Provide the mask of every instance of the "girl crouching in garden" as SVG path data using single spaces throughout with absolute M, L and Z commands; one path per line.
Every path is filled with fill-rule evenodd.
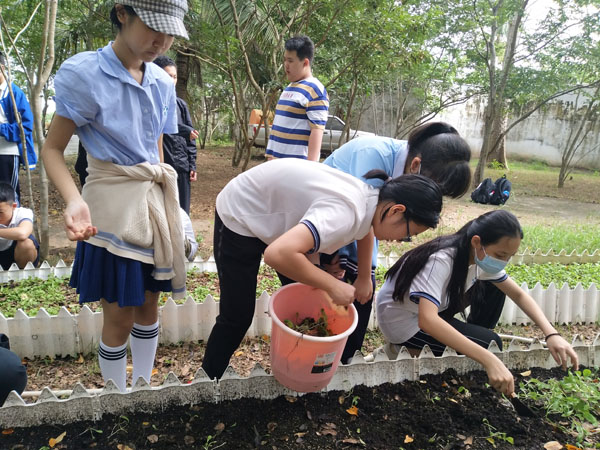
M 491 330 L 495 324 L 466 323 L 455 318 L 455 314 L 464 312 L 465 308 L 470 305 L 480 310 L 488 308 L 497 311 L 497 305 L 490 304 L 490 300 L 499 301 L 498 296 L 484 296 L 490 289 L 478 289 L 472 285 L 477 281 L 488 281 L 513 300 L 544 333 L 547 345 L 556 362 L 566 368 L 569 357 L 575 369 L 578 365 L 577 354 L 559 334 L 530 295 L 521 289 L 504 271 L 507 262 L 518 250 L 523 234 L 520 224 L 514 215 L 504 210 L 496 210 L 484 214 L 469 222 L 454 234 L 437 238 L 411 250 L 402 256 L 387 273 L 385 282 L 377 296 L 377 315 L 380 328 L 388 343 L 385 348 L 388 356 L 394 357 L 402 345 L 410 349 L 421 349 L 427 344 L 436 356 L 440 356 L 446 345 L 482 364 L 488 375 L 490 384 L 500 392 L 509 395 L 514 392 L 514 378 L 499 358 L 486 348 L 494 340 L 502 350 L 502 342 L 499 336 Z

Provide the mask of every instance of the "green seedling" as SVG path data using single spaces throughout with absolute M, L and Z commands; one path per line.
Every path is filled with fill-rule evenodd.
M 524 396 L 541 405 L 546 411 L 546 415 L 553 425 L 564 430 L 576 432 L 578 442 L 583 442 L 589 435 L 589 429 L 597 427 L 598 423 L 598 411 L 600 411 L 600 394 L 598 372 L 597 368 L 593 373 L 589 368 L 582 371 L 571 371 L 561 380 L 553 379 L 543 382 L 534 378 L 528 380 L 524 383 L 520 383 L 521 390 Z M 561 422 L 552 420 L 552 415 L 560 415 Z M 566 427 L 561 424 L 565 419 L 570 422 L 570 426 Z M 589 423 L 592 427 L 587 426 Z
M 299 321 L 298 313 L 296 313 L 296 322 L 285 318 L 284 324 L 291 329 L 300 333 L 312 336 L 324 337 L 334 335 L 328 327 L 328 319 L 324 309 L 321 309 L 319 318 L 316 320 L 311 317 L 307 317 Z
M 489 436 L 485 439 L 491 443 L 494 448 L 496 448 L 496 440 L 504 441 L 514 446 L 514 441 L 513 437 L 509 436 L 503 432 L 498 432 L 494 426 L 492 426 L 486 418 L 483 418 L 482 422 L 488 428 Z

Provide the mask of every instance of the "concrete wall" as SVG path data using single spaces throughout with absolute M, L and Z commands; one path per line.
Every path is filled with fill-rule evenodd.
M 577 110 L 581 108 L 583 102 L 574 95 L 568 95 L 559 98 L 545 108 L 537 111 L 528 118 L 513 128 L 507 135 L 506 149 L 509 156 L 514 155 L 542 160 L 554 165 L 561 165 L 561 152 L 566 144 L 572 126 L 567 119 Z M 478 154 L 482 143 L 483 121 L 485 102 L 481 99 L 476 99 L 449 109 L 438 116 L 440 120 L 446 121 L 454 125 L 470 144 L 474 154 Z M 600 169 L 600 123 L 596 123 L 594 127 L 585 140 L 580 154 L 586 154 L 578 166 L 589 168 Z M 509 124 L 515 119 L 509 117 Z
M 561 165 L 561 149 L 565 146 L 571 127 L 566 119 L 585 104 L 583 99 L 571 94 L 558 98 L 543 109 L 537 111 L 510 131 L 507 136 L 506 147 L 509 156 L 518 156 L 543 160 L 553 165 Z M 475 155 L 479 154 L 482 139 L 485 99 L 475 98 L 466 103 L 449 108 L 432 120 L 441 120 L 451 123 L 469 143 Z M 393 99 L 390 93 L 378 94 L 376 100 L 364 112 L 358 129 L 375 132 L 381 135 L 389 135 L 393 129 L 394 113 Z M 588 168 L 600 169 L 600 123 L 597 123 L 584 142 L 583 153 L 588 153 L 577 166 Z M 515 119 L 509 118 L 509 124 Z

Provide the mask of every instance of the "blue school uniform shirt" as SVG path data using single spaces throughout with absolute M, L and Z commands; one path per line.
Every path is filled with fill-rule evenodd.
M 389 177 L 394 178 L 403 174 L 408 152 L 408 146 L 407 141 L 378 136 L 369 136 L 354 139 L 346 143 L 332 153 L 323 163 L 354 176 L 371 185 L 378 188 L 383 185 L 383 181 L 379 179 L 367 180 L 362 176 L 372 169 L 379 169 L 385 171 Z M 358 261 L 356 241 L 339 250 L 340 257 L 345 260 L 346 270 L 358 271 L 356 265 Z M 376 240 L 373 251 L 372 267 L 377 267 L 378 242 Z
M 65 61 L 57 73 L 54 81 L 56 93 L 56 113 L 73 121 L 77 127 L 76 132 L 87 151 L 96 159 L 122 165 L 133 165 L 145 162 L 153 164 L 159 163 L 158 140 L 162 133 L 177 133 L 177 113 L 175 87 L 171 79 L 164 70 L 152 63 L 146 63 L 142 84 L 138 83 L 126 69 L 116 55 L 110 42 L 107 46 L 94 52 L 82 52 Z

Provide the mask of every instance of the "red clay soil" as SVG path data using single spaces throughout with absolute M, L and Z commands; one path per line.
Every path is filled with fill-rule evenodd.
M 0 449 L 32 449 L 48 448 L 50 439 L 67 433 L 55 449 L 178 449 L 182 448 L 225 449 L 372 449 L 521 449 L 525 450 L 540 449 L 549 441 L 557 441 L 561 444 L 575 444 L 575 437 L 565 434 L 548 423 L 543 413 L 534 418 L 519 417 L 508 402 L 486 385 L 487 378 L 484 372 L 474 372 L 460 377 L 452 370 L 440 375 L 422 377 L 419 381 L 384 385 L 372 388 L 361 386 L 350 392 L 330 392 L 326 394 L 309 394 L 298 398 L 282 397 L 267 401 L 248 399 L 190 406 L 173 406 L 157 414 L 130 414 L 126 416 L 106 416 L 97 422 L 82 422 L 64 426 L 45 426 L 5 431 L 0 436 Z M 533 369 L 533 376 L 539 379 L 563 376 L 559 368 L 552 371 Z M 507 441 L 508 436 L 514 438 L 514 445 Z

